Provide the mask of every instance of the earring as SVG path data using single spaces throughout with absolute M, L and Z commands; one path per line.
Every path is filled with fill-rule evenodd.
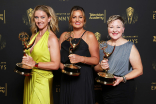
M 69 30 L 72 31 L 73 29 L 72 30 L 72 26 L 73 25 L 69 24 Z
M 50 32 L 50 26 L 48 24 L 48 32 Z
M 107 35 L 107 39 L 110 39 L 110 37 L 111 36 Z
M 37 34 L 37 30 L 36 28 L 36 32 Z
M 123 39 L 125 36 L 123 32 L 122 35 Z

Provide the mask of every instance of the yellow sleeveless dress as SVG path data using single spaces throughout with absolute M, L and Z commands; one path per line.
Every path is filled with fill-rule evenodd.
M 32 76 L 26 76 L 24 82 L 24 93 L 23 104 L 53 104 L 52 87 L 52 82 L 53 76 L 52 71 L 48 71 L 36 68 L 33 68 L 32 71 Z M 50 62 L 50 53 L 48 47 L 48 41 L 49 33 L 47 30 L 42 37 L 33 48 L 32 52 L 30 54 L 30 49 L 26 50 L 26 53 L 33 58 L 34 61 L 39 62 Z M 32 44 L 38 34 L 38 32 L 32 39 L 29 44 Z

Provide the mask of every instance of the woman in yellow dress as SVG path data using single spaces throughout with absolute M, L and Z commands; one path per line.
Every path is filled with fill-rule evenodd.
M 60 61 L 60 56 L 58 40 L 56 35 L 55 34 L 57 30 L 58 32 L 58 21 L 55 14 L 54 10 L 51 7 L 43 5 L 40 5 L 36 7 L 35 8 L 31 18 L 31 26 L 32 36 L 31 36 L 29 44 L 31 44 L 33 43 L 32 47 L 30 49 L 26 50 L 27 55 L 23 57 L 22 63 L 23 63 L 32 67 L 33 67 L 31 76 L 27 76 L 25 77 L 24 86 L 24 93 L 23 104 L 53 104 L 52 89 L 52 84 L 53 74 L 51 70 L 58 70 Z

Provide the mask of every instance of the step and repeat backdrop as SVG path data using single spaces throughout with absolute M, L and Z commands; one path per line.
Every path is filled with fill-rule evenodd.
M 23 92 L 24 76 L 18 74 L 13 71 L 15 67 L 16 63 L 21 62 L 23 54 L 23 43 L 19 39 L 19 34 L 23 32 L 27 33 L 29 38 L 31 36 L 30 27 L 30 20 L 32 13 L 33 9 L 38 5 L 47 5 L 52 7 L 55 11 L 59 21 L 59 27 L 60 31 L 57 34 L 58 39 L 63 31 L 68 31 L 70 30 L 68 22 L 71 8 L 76 5 L 80 6 L 84 8 L 87 20 L 86 24 L 85 29 L 94 33 L 98 41 L 103 40 L 107 40 L 108 31 L 107 30 L 107 24 L 106 22 L 109 16 L 117 14 L 122 16 L 126 22 L 124 36 L 127 40 L 131 41 L 135 44 L 139 51 L 141 56 L 144 69 L 144 74 L 136 79 L 136 85 L 137 83 L 136 91 L 135 100 L 134 104 L 156 104 L 156 43 L 156 1 L 154 0 L 108 0 L 1 0 L 0 3 L 0 104 L 22 104 L 23 98 Z M 60 81 L 61 73 L 58 71 L 53 71 L 54 75 L 53 88 L 54 104 L 59 104 L 60 85 Z M 101 84 L 95 83 L 94 87 L 95 89 L 96 104 L 102 104 L 101 90 Z

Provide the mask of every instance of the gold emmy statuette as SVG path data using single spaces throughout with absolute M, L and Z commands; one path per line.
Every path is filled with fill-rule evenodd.
M 65 67 L 62 71 L 62 73 L 64 73 L 71 76 L 79 76 L 80 74 L 80 69 L 81 67 L 72 63 L 70 64 L 64 64 L 64 68 Z M 73 38 L 70 36 L 74 35 L 70 32 L 68 32 L 65 36 L 66 40 L 70 42 L 69 53 L 69 54 L 73 54 L 73 52 L 77 47 L 78 46 L 81 39 L 81 37 L 78 43 L 76 44 L 71 42 Z
M 22 63 L 16 63 L 16 68 L 15 66 L 14 72 L 18 73 L 25 76 L 30 76 L 31 75 L 32 67 L 26 65 Z M 19 35 L 19 40 L 21 40 L 24 46 L 23 52 L 25 57 L 26 55 L 25 50 L 31 48 L 31 46 L 32 46 L 34 42 L 30 45 L 27 45 L 27 40 L 29 39 L 29 35 L 25 32 L 21 32 Z
M 114 75 L 109 73 L 108 72 L 109 68 L 105 69 L 103 69 L 103 72 L 96 73 L 98 74 L 98 75 L 96 79 L 97 82 L 100 83 L 104 84 L 105 85 L 113 85 L 115 80 Z M 100 41 L 99 47 L 102 51 L 103 50 L 104 55 L 103 60 L 108 59 L 108 57 L 110 57 L 114 51 L 115 49 L 115 45 L 112 52 L 110 53 L 106 52 L 105 49 L 106 49 L 108 45 L 106 41 L 102 41 L 101 43 Z

